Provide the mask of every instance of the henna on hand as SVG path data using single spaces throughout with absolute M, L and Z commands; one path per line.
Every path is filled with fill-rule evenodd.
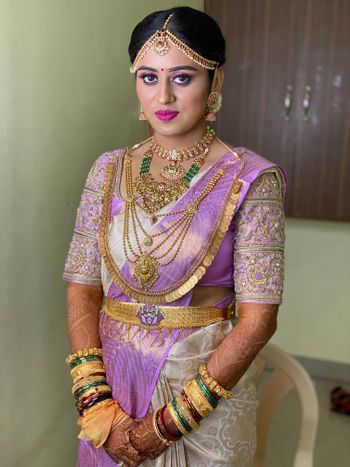
M 182 434 L 178 429 L 174 421 L 169 412 L 167 406 L 164 411 L 163 418 L 164 416 L 164 422 L 166 426 L 166 428 L 171 435 L 176 438 L 180 438 L 182 435 Z
M 129 417 L 114 429 L 111 432 L 103 446 L 107 453 L 115 462 L 119 463 L 123 462 L 124 467 L 135 467 L 144 461 L 148 457 L 138 452 L 138 451 L 130 442 L 129 437 L 130 431 L 138 427 L 138 422 Z
M 225 338 L 208 361 L 208 370 L 210 374 L 219 384 L 230 390 L 239 380 L 262 348 L 272 336 L 276 329 L 278 305 L 263 304 L 241 303 L 238 307 L 238 322 L 230 333 Z
M 98 286 L 91 286 L 72 283 L 68 283 L 67 290 L 67 321 L 68 333 L 71 349 L 73 353 L 81 349 L 91 347 L 101 347 L 98 329 L 99 315 L 103 294 L 102 288 Z
M 134 448 L 141 454 L 145 455 L 151 459 L 153 459 L 157 457 L 163 452 L 167 449 L 168 445 L 158 438 L 158 437 L 154 430 L 153 423 L 153 412 L 138 420 L 137 426 L 131 430 L 130 435 L 130 441 Z

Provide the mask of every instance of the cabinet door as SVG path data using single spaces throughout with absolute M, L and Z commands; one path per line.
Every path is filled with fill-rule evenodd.
M 216 19 L 223 31 L 227 46 L 227 59 L 223 92 L 223 107 L 218 117 L 217 128 L 218 135 L 232 144 L 245 146 L 284 166 L 287 170 L 289 178 L 289 195 L 287 201 L 287 215 L 294 217 L 325 219 L 350 220 L 350 87 L 349 78 L 350 56 L 350 0 L 243 0 L 205 0 L 205 10 Z M 289 98 L 290 106 L 286 111 L 285 105 Z
M 290 193 L 290 214 L 298 217 L 320 219 L 350 221 L 350 0 L 310 0 L 306 2 L 298 1 L 304 5 L 304 23 L 303 42 L 296 72 L 297 94 L 295 146 L 293 184 Z M 303 100 L 309 109 L 307 119 L 304 115 Z M 310 92 L 305 88 L 309 86 Z

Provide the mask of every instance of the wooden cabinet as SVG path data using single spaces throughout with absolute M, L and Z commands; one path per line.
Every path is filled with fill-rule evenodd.
M 225 36 L 227 48 L 223 94 L 223 106 L 218 117 L 217 132 L 220 137 L 236 146 L 245 146 L 282 165 L 287 169 L 289 180 L 287 215 L 291 217 L 350 221 L 350 0 L 205 0 L 205 11 L 217 20 Z

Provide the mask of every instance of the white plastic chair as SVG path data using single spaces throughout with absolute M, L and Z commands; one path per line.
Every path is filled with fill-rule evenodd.
M 301 418 L 298 444 L 294 459 L 293 467 L 313 467 L 314 450 L 318 424 L 319 412 L 317 396 L 311 378 L 299 362 L 274 344 L 268 343 L 261 351 L 256 359 L 257 370 L 256 381 L 258 387 L 265 366 L 268 365 L 272 367 L 272 371 L 270 376 L 259 397 L 259 402 L 257 414 L 257 448 L 253 465 L 255 467 L 267 467 L 266 459 L 268 432 L 274 415 L 280 403 L 292 389 L 296 391 L 299 399 L 301 411 Z

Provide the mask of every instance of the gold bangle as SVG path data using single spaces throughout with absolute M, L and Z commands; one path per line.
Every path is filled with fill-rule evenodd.
M 214 409 L 203 394 L 198 386 L 197 382 L 193 379 L 187 383 L 184 388 L 186 394 L 191 401 L 194 407 L 201 416 L 202 418 L 206 417 L 209 413 L 213 411 Z
M 66 363 L 69 365 L 70 364 L 75 360 L 82 357 L 85 357 L 93 355 L 102 357 L 102 348 L 98 348 L 95 347 L 91 348 L 87 348 L 80 350 L 73 354 L 68 355 L 66 359 Z
M 177 403 L 181 410 L 182 414 L 193 430 L 194 429 L 198 429 L 200 426 L 194 419 L 185 405 L 185 404 L 181 396 L 177 396 L 176 399 Z
M 105 369 L 103 363 L 104 362 L 91 362 L 89 363 L 85 363 L 81 365 L 78 366 L 72 370 L 71 371 L 71 375 L 74 382 L 74 383 L 77 382 L 77 379 L 86 376 L 90 375 L 93 372 L 104 372 L 105 374 Z
M 83 410 L 81 417 L 81 418 L 91 413 L 92 412 L 96 411 L 96 409 L 100 409 L 104 407 L 103 406 L 111 403 L 111 399 L 106 399 L 108 400 L 105 400 L 98 402 L 91 407 Z
M 79 379 L 79 381 L 74 384 L 73 385 L 72 390 L 72 394 L 74 394 L 77 390 L 86 385 L 87 385 L 92 382 L 102 382 L 102 381 L 106 382 L 106 379 L 104 375 L 100 376 L 90 376 L 83 378 Z
M 183 427 L 181 423 L 178 419 L 177 415 L 172 405 L 172 403 L 168 403 L 170 404 L 167 404 L 167 408 L 169 415 L 170 415 L 179 431 L 184 435 L 187 435 L 188 433 Z
M 231 390 L 227 390 L 223 387 L 219 385 L 219 384 L 215 379 L 211 377 L 208 371 L 207 365 L 203 364 L 201 364 L 198 371 L 207 387 L 212 391 L 216 393 L 219 397 L 222 397 L 228 400 L 233 398 L 233 394 Z
M 173 441 L 170 441 L 165 438 L 160 431 L 158 425 L 157 421 L 158 419 L 158 415 L 162 409 L 164 407 L 158 407 L 154 412 L 152 419 L 153 427 L 155 432 L 157 436 L 162 442 L 164 444 L 167 446 L 174 443 Z
M 107 385 L 95 386 L 90 388 L 85 391 L 80 395 L 78 400 L 80 400 L 89 396 L 93 394 L 104 394 L 112 391 L 111 387 L 106 384 Z

